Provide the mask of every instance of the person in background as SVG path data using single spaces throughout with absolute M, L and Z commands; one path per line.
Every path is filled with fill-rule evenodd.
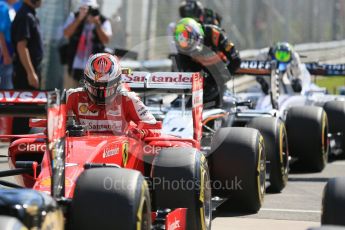
M 180 2 L 179 9 L 179 15 L 181 19 L 184 18 L 191 18 L 195 20 L 199 23 L 203 25 L 207 24 L 214 25 L 220 27 L 222 18 L 220 15 L 213 10 L 208 8 L 205 8 L 201 2 L 196 0 L 184 0 Z M 170 57 L 171 57 L 178 53 L 173 37 L 174 35 L 174 31 L 176 24 L 175 22 L 170 22 L 167 28 L 167 34 L 169 38 L 170 52 Z
M 73 87 L 77 86 L 83 75 L 84 68 L 90 55 L 95 53 L 104 52 L 105 45 L 109 43 L 112 36 L 112 30 L 110 21 L 100 13 L 98 4 L 96 0 L 81 0 L 80 7 L 78 12 L 72 12 L 67 19 L 64 26 L 64 37 L 68 40 L 67 51 L 67 59 L 68 71 L 74 82 Z
M 197 21 L 202 24 L 210 24 L 215 25 L 220 27 L 222 18 L 220 15 L 213 10 L 205 7 L 203 5 L 200 1 L 192 0 L 185 0 L 180 3 L 179 10 L 180 19 L 181 18 L 186 18 L 186 17 L 195 19 Z
M 174 42 L 178 51 L 176 58 L 176 70 L 186 72 L 205 72 L 204 77 L 204 107 L 207 108 L 222 107 L 223 95 L 225 88 L 225 83 L 231 79 L 231 75 L 240 67 L 241 59 L 238 51 L 222 29 L 215 25 L 207 24 L 201 24 L 192 18 L 183 18 L 176 24 L 174 32 Z
M 13 66 L 13 85 L 15 90 L 36 90 L 40 89 L 40 78 L 41 64 L 43 57 L 43 45 L 41 37 L 40 26 L 39 21 L 36 15 L 36 9 L 40 7 L 42 2 L 41 0 L 24 0 L 22 5 L 16 15 L 11 27 L 11 38 L 14 49 Z M 29 126 L 29 118 L 14 118 L 13 123 L 13 134 L 19 134 L 28 133 L 30 129 Z
M 0 19 L 1 17 L 0 24 L 0 89 L 13 89 L 12 76 L 13 69 L 12 62 L 13 53 L 14 51 L 11 42 L 11 25 L 14 19 L 16 13 L 13 6 L 18 0 L 8 0 L 0 2 Z

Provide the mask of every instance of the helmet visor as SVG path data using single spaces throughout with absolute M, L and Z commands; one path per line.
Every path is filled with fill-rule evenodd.
M 115 96 L 119 83 L 115 84 L 110 87 L 106 87 L 100 86 L 97 87 L 93 86 L 87 82 L 86 81 L 85 85 L 87 92 L 90 94 L 97 104 L 103 104 L 107 101 L 106 100 L 111 98 L 114 96 Z
M 291 52 L 284 50 L 276 50 L 274 54 L 276 60 L 280 62 L 285 62 L 285 63 L 290 61 L 291 59 Z

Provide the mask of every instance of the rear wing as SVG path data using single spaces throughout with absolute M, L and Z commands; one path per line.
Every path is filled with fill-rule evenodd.
M 133 72 L 129 74 L 122 74 L 122 82 L 128 84 L 130 88 L 134 91 L 144 91 L 153 89 L 155 93 L 183 93 L 181 94 L 190 93 L 192 96 L 192 108 L 193 126 L 194 130 L 193 139 L 200 143 L 201 139 L 202 131 L 202 121 L 203 99 L 203 78 L 200 73 L 184 72 L 156 72 L 152 73 L 146 72 Z M 185 109 L 183 104 L 181 111 Z
M 0 91 L 0 116 L 41 117 L 47 117 L 47 135 L 41 136 L 46 139 L 46 143 L 50 165 L 52 181 L 51 186 L 51 195 L 56 198 L 64 196 L 65 182 L 64 174 L 65 170 L 65 152 L 66 114 L 65 91 L 61 98 L 60 93 L 58 90 L 48 92 L 46 91 L 18 91 L 12 90 L 10 91 Z M 27 135 L 0 135 L 0 138 L 16 138 L 37 137 L 37 136 L 25 134 Z
M 242 60 L 240 67 L 236 72 L 235 74 L 242 75 L 240 74 L 251 75 L 256 75 L 254 76 L 263 75 L 267 76 L 271 75 L 271 73 L 272 65 L 270 61 L 248 60 Z M 303 63 L 305 64 L 307 69 L 311 75 L 330 76 L 345 76 L 345 64 L 324 64 L 316 62 L 312 62 L 308 63 Z
M 3 116 L 29 117 L 37 117 L 46 116 L 46 112 L 47 100 L 48 92 L 44 91 L 23 91 L 8 90 L 4 91 L 0 91 L 0 115 Z

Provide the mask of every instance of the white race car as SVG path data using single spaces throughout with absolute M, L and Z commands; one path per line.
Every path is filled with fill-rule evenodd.
M 311 81 L 311 74 L 327 76 L 335 76 L 344 75 L 345 65 L 332 65 L 313 63 L 302 64 L 302 91 L 298 93 L 295 92 L 287 76 L 285 69 L 275 62 L 271 62 L 251 60 L 242 62 L 239 74 L 246 74 L 267 77 L 269 90 L 266 94 L 260 89 L 255 92 L 240 93 L 238 96 L 243 99 L 249 99 L 253 101 L 258 112 L 270 112 L 277 110 L 277 116 L 284 120 L 287 128 L 290 155 L 298 159 L 304 169 L 311 169 L 315 171 L 321 171 L 326 163 L 328 151 L 333 154 L 345 154 L 345 97 L 338 95 L 329 95 L 324 88 L 320 88 Z

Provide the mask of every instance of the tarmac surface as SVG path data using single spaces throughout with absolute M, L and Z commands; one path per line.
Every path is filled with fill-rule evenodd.
M 338 177 L 345 177 L 345 160 L 336 160 L 329 163 L 321 173 L 290 173 L 288 183 L 285 189 L 279 194 L 266 194 L 263 207 L 257 214 L 249 214 L 220 212 L 216 211 L 214 214 L 214 219 L 212 223 L 212 229 L 219 230 L 227 229 L 256 230 L 271 230 L 275 229 L 284 230 L 305 230 L 311 227 L 320 226 L 321 206 L 322 195 L 323 189 L 329 178 Z

